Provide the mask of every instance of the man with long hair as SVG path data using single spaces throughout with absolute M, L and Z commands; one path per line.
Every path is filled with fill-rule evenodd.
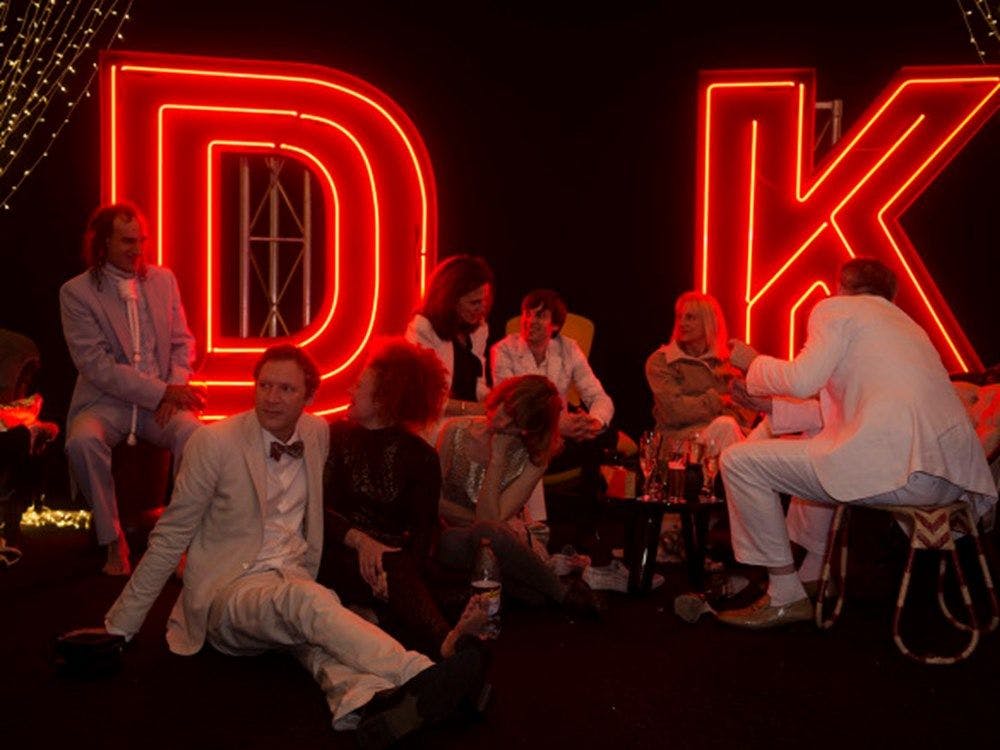
M 83 249 L 88 269 L 65 283 L 60 292 L 62 327 L 70 354 L 79 373 L 67 417 L 66 450 L 72 475 L 92 510 L 98 543 L 107 549 L 104 573 L 127 576 L 131 570 L 128 547 L 119 519 L 111 467 L 111 449 L 127 437 L 131 445 L 139 438 L 171 450 L 176 471 L 185 443 L 199 424 L 194 412 L 203 406 L 202 392 L 188 384 L 194 355 L 194 339 L 187 326 L 176 280 L 169 269 L 147 265 L 143 256 L 145 221 L 136 207 L 124 202 L 97 209 L 89 221 Z

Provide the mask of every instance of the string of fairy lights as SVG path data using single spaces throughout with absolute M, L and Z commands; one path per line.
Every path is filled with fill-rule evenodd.
M 994 53 L 1000 52 L 1000 33 L 997 16 L 1000 15 L 1000 2 L 995 11 L 991 9 L 987 0 L 956 0 L 963 20 L 969 35 L 969 41 L 981 62 L 986 64 L 990 55 L 989 48 L 992 43 Z M 980 43 L 978 34 L 985 34 L 986 41 Z
M 82 99 L 88 97 L 97 69 L 97 52 L 122 39 L 121 29 L 129 17 L 132 0 L 0 0 L 0 197 L 0 207 L 10 210 L 10 199 L 49 151 Z

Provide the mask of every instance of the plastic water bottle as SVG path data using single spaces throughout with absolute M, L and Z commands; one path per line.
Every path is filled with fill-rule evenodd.
M 482 632 L 483 637 L 496 638 L 500 633 L 501 578 L 498 560 L 492 548 L 491 541 L 488 537 L 481 537 L 480 546 L 476 556 L 471 582 L 473 593 L 483 595 L 486 601 L 489 620 Z

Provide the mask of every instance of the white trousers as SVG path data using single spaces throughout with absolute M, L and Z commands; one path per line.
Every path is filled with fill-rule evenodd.
M 210 611 L 207 638 L 214 648 L 229 655 L 254 655 L 273 649 L 285 649 L 291 652 L 313 676 L 325 693 L 334 724 L 369 701 L 376 692 L 401 685 L 431 665 L 432 661 L 422 654 L 407 650 L 388 634 L 343 606 L 335 592 L 311 580 L 306 572 L 292 569 L 282 571 L 270 570 L 237 578 L 214 598 Z
M 90 505 L 98 543 L 104 546 L 116 540 L 121 532 L 117 502 L 112 475 L 111 458 L 112 448 L 120 443 L 130 432 L 132 411 L 130 406 L 116 405 L 98 402 L 80 412 L 68 427 L 65 445 L 70 470 L 84 497 Z M 162 429 L 155 421 L 154 412 L 139 408 L 136 434 L 138 438 L 172 451 L 174 475 L 178 469 L 183 450 L 189 437 L 201 425 L 193 413 L 185 410 L 178 411 Z
M 725 449 L 720 459 L 720 469 L 726 490 L 732 542 L 735 558 L 742 563 L 770 567 L 783 567 L 793 563 L 790 540 L 815 553 L 824 554 L 828 541 L 827 536 L 838 500 L 827 493 L 819 482 L 807 453 L 808 439 L 762 439 L 743 442 Z M 963 490 L 944 479 L 915 471 L 903 487 L 871 497 L 850 501 L 859 504 L 925 505 L 951 502 L 963 495 Z M 785 493 L 793 497 L 786 520 L 778 493 Z

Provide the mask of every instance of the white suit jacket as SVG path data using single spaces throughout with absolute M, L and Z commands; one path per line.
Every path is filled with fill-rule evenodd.
M 186 384 L 190 378 L 194 351 L 194 339 L 187 325 L 176 280 L 172 272 L 166 268 L 149 266 L 145 280 L 140 282 L 154 324 L 157 376 L 140 373 L 131 363 L 132 346 L 125 306 L 119 295 L 115 280 L 105 275 L 99 288 L 88 270 L 66 282 L 59 291 L 63 331 L 71 357 L 79 373 L 70 404 L 67 423 L 81 410 L 99 401 L 126 406 L 133 404 L 149 410 L 156 410 L 168 384 Z
M 171 652 L 186 655 L 199 651 L 205 640 L 210 606 L 217 593 L 254 564 L 264 539 L 262 501 L 266 498 L 266 470 L 262 430 L 253 410 L 198 429 L 189 440 L 171 500 L 151 534 L 148 549 L 104 621 L 110 631 L 129 636 L 138 631 L 148 611 L 187 549 L 188 553 L 182 592 L 174 606 L 167 625 L 167 639 Z M 307 486 L 307 501 L 303 532 L 308 545 L 304 567 L 312 579 L 317 574 L 322 548 L 323 515 L 322 506 L 322 475 L 329 444 L 329 428 L 322 418 L 303 413 L 297 427 L 303 443 Z
M 977 496 L 979 508 L 987 499 L 996 502 L 996 488 L 989 472 L 982 447 L 938 355 L 923 329 L 891 302 L 874 295 L 833 296 L 817 304 L 809 317 L 807 341 L 802 351 L 790 362 L 760 355 L 753 361 L 747 373 L 748 390 L 754 395 L 788 395 L 803 399 L 818 395 L 824 428 L 808 442 L 808 452 L 819 480 L 829 494 L 839 501 L 851 501 L 895 490 L 905 485 L 910 474 L 918 471 L 943 478 Z
M 447 370 L 448 386 L 450 390 L 454 367 L 454 355 L 453 342 L 440 339 L 428 318 L 418 314 L 413 317 L 407 327 L 405 337 L 408 341 L 434 350 Z M 482 374 L 478 379 L 476 385 L 477 400 L 484 400 L 489 390 L 487 386 L 485 377 L 486 371 L 485 354 L 488 335 L 488 326 L 484 323 L 470 334 L 472 351 L 479 360 L 482 366 Z
M 545 358 L 542 364 L 538 365 L 529 347 L 518 333 L 512 333 L 494 345 L 491 351 L 491 360 L 494 386 L 512 376 L 528 374 L 542 374 L 554 383 L 565 405 L 567 393 L 571 384 L 575 386 L 590 415 L 598 419 L 607 427 L 614 414 L 613 402 L 594 373 L 577 342 L 559 333 L 548 342 Z

